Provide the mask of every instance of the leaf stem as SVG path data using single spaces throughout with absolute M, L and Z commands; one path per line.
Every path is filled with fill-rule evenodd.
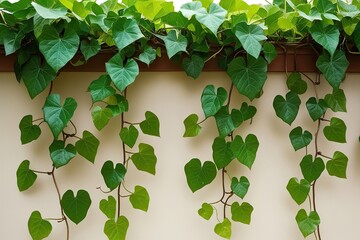
M 207 62 L 218 55 L 222 50 L 223 50 L 224 46 L 223 44 L 220 49 L 209 57 L 206 61 L 205 59 L 205 64 Z

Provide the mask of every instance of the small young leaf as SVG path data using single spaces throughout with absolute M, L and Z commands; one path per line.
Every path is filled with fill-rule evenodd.
M 244 176 L 241 176 L 239 180 L 235 177 L 232 178 L 231 183 L 231 189 L 234 193 L 235 194 L 242 199 L 244 198 L 248 191 L 250 184 L 249 180 Z
M 305 130 L 303 133 L 303 129 L 299 126 L 295 128 L 290 132 L 289 137 L 292 145 L 295 151 L 296 151 L 309 145 L 312 140 L 312 135 L 309 131 Z
M 154 153 L 154 148 L 148 144 L 140 143 L 139 146 L 139 152 L 132 155 L 131 158 L 135 166 L 138 170 L 147 172 L 153 175 L 155 175 L 156 171 L 156 166 L 157 158 Z
M 112 161 L 108 160 L 103 165 L 101 171 L 101 173 L 104 179 L 106 185 L 111 191 L 118 187 L 121 182 L 124 178 L 127 170 L 123 164 L 119 163 L 117 163 L 114 169 L 114 164 Z
M 301 170 L 304 177 L 309 183 L 311 183 L 319 178 L 323 171 L 324 171 L 325 167 L 324 161 L 321 158 L 317 157 L 313 162 L 313 156 L 311 155 L 306 155 L 302 160 L 300 164 Z
M 294 177 L 289 180 L 289 181 L 286 188 L 295 202 L 299 205 L 303 203 L 307 198 L 310 191 L 310 183 L 305 179 L 301 179 L 300 182 L 300 184 L 297 178 Z
M 243 202 L 241 205 L 237 202 L 234 202 L 231 206 L 232 221 L 240 222 L 244 224 L 250 224 L 251 220 L 251 215 L 253 211 L 253 207 L 248 203 L 247 202 Z
M 64 210 L 65 213 L 69 218 L 72 221 L 76 224 L 80 223 L 86 216 L 91 204 L 91 201 L 90 196 L 87 191 L 83 190 L 79 190 L 76 195 L 77 196 L 74 196 L 74 192 L 71 190 L 67 190 L 64 194 L 61 200 L 61 205 Z
M 143 37 L 144 37 L 135 19 L 129 19 L 124 17 L 120 17 L 112 26 L 113 38 L 119 50 L 120 51 L 130 44 Z
M 240 126 L 244 121 L 251 119 L 254 117 L 257 111 L 256 107 L 249 105 L 245 102 L 243 102 L 241 107 L 240 110 L 234 109 L 233 109 L 231 113 L 231 117 L 233 121 L 233 123 L 236 128 Z
M 115 219 L 109 219 L 105 224 L 104 228 L 104 232 L 108 238 L 110 240 L 125 240 L 129 224 L 129 223 L 126 217 L 124 216 L 120 216 L 115 223 Z
M 135 186 L 135 188 L 134 193 L 131 194 L 129 200 L 131 203 L 133 208 L 136 209 L 138 209 L 147 212 L 149 204 L 150 199 L 149 195 L 147 191 L 144 187 L 140 186 Z
M 343 120 L 340 119 L 335 117 L 332 117 L 330 121 L 330 126 L 326 126 L 323 130 L 325 136 L 327 140 L 336 142 L 341 143 L 346 143 L 346 130 L 347 128 Z
M 109 218 L 107 219 L 115 219 L 116 211 L 116 201 L 114 197 L 112 196 L 108 196 L 108 199 L 102 199 L 100 202 L 99 207 L 102 212 Z
M 276 58 L 278 54 L 275 47 L 274 46 L 274 45 L 268 42 L 266 42 L 263 44 L 263 48 L 264 56 L 265 58 L 269 65 L 275 58 Z
M 200 189 L 209 184 L 213 181 L 216 176 L 217 171 L 216 170 L 215 164 L 213 162 L 209 161 L 204 162 L 203 166 L 201 166 L 201 161 L 198 159 L 194 158 L 187 163 L 184 168 L 187 180 L 188 185 L 193 193 Z
M 109 108 L 112 112 L 112 116 L 115 117 L 120 115 L 123 113 L 128 111 L 128 103 L 127 99 L 123 96 L 119 94 L 116 94 L 111 97 L 114 97 L 115 102 L 110 104 L 105 108 Z
M 341 152 L 337 151 L 334 154 L 332 159 L 327 162 L 326 167 L 327 170 L 330 176 L 335 176 L 341 178 L 346 178 L 346 175 L 348 160 L 347 156 Z
M 259 146 L 259 144 L 258 140 L 256 136 L 252 134 L 249 134 L 244 141 L 241 136 L 237 135 L 233 141 L 230 147 L 234 155 L 239 161 L 250 169 L 251 169 L 252 166 L 256 158 L 256 154 Z
M 50 234 L 52 230 L 52 226 L 50 222 L 46 220 L 43 219 L 39 211 L 33 211 L 28 221 L 28 226 L 29 232 L 33 240 L 41 240 L 48 237 Z
M 130 125 L 128 129 L 127 127 L 122 128 L 119 134 L 119 135 L 121 139 L 125 144 L 131 148 L 135 145 L 137 139 L 139 134 L 138 130 L 132 125 Z
M 298 113 L 301 102 L 300 98 L 297 94 L 293 92 L 290 92 L 286 94 L 286 99 L 282 96 L 278 95 L 274 98 L 273 105 L 274 108 L 277 116 L 285 122 L 290 125 L 295 119 Z
M 221 137 L 225 137 L 232 132 L 235 128 L 232 116 L 229 112 L 228 106 L 224 106 L 219 109 L 219 110 L 215 115 L 216 124 L 218 129 L 219 135 Z
M 175 55 L 180 52 L 186 52 L 187 44 L 188 44 L 187 39 L 187 38 L 180 33 L 175 30 L 170 30 L 167 36 L 160 36 L 160 38 L 164 41 L 167 52 L 168 57 L 169 59 L 173 57 Z
M 32 141 L 36 140 L 41 134 L 41 130 L 39 126 L 37 125 L 33 125 L 33 116 L 31 115 L 25 115 L 20 122 L 19 127 L 19 128 L 21 132 L 21 143 L 24 144 L 30 143 Z
M 214 229 L 214 232 L 221 237 L 225 238 L 226 239 L 230 239 L 231 237 L 231 231 L 232 233 L 231 227 L 231 223 L 228 218 L 226 218 L 223 220 L 224 221 L 217 224 L 216 225 Z
M 201 208 L 198 210 L 198 214 L 203 218 L 206 220 L 208 220 L 212 217 L 214 209 L 213 209 L 212 205 L 211 205 L 207 203 L 203 203 Z
M 215 138 L 213 143 L 212 145 L 213 155 L 213 159 L 216 165 L 219 170 L 225 167 L 230 164 L 230 162 L 234 159 L 234 155 L 229 145 L 225 140 L 224 138 L 218 137 L 216 138 Z
M 299 210 L 296 216 L 296 221 L 300 230 L 304 237 L 306 237 L 314 232 L 316 232 L 315 231 L 320 223 L 320 219 L 318 215 L 315 211 L 311 211 L 308 216 L 306 212 L 304 209 L 300 209 L 302 210 Z
M 327 94 L 324 99 L 327 105 L 332 111 L 337 112 L 347 112 L 346 103 L 346 97 L 343 90 L 341 89 L 334 89 L 332 93 L 333 94 Z
M 75 146 L 71 144 L 67 144 L 65 148 L 65 142 L 60 140 L 54 140 L 52 144 L 51 144 L 49 148 L 51 160 L 53 161 L 53 165 L 57 168 L 61 167 L 69 163 L 71 159 L 75 157 L 76 155 L 76 150 Z
M 306 103 L 306 107 L 313 121 L 319 120 L 318 119 L 322 116 L 323 116 L 327 109 L 327 105 L 325 101 L 323 99 L 319 99 L 319 101 L 317 101 L 315 97 L 310 97 L 308 101 Z
M 140 123 L 140 127 L 143 133 L 146 134 L 154 136 L 160 137 L 160 123 L 158 118 L 153 112 L 147 111 L 145 113 L 145 120 Z
M 198 115 L 194 114 L 190 114 L 184 121 L 185 131 L 183 137 L 193 137 L 198 136 L 201 130 L 201 126 L 197 123 L 199 119 Z
M 93 134 L 88 131 L 85 130 L 83 133 L 82 139 L 79 139 L 75 144 L 76 149 L 79 154 L 92 163 L 94 163 L 98 148 L 100 142 L 99 141 Z
M 152 63 L 156 58 L 156 49 L 155 49 L 148 45 L 146 45 L 143 50 L 143 51 L 139 56 L 139 60 L 148 65 Z
M 197 55 L 193 54 L 191 57 L 187 57 L 183 59 L 182 63 L 182 67 L 185 71 L 186 74 L 194 79 L 198 78 L 200 75 L 205 64 L 205 62 L 203 58 Z
M 90 93 L 92 100 L 93 104 L 95 102 L 101 101 L 110 96 L 114 95 L 116 91 L 115 90 L 111 85 L 110 87 L 111 81 L 111 80 L 110 76 L 106 74 L 107 75 L 102 75 L 97 79 L 91 82 L 91 83 L 88 88 L 88 90 Z
M 19 166 L 16 173 L 17 179 L 17 185 L 20 192 L 24 191 L 30 188 L 34 183 L 37 178 L 37 176 L 35 172 L 30 169 L 29 168 L 30 164 L 29 160 L 24 160 Z
M 111 109 L 107 108 L 102 108 L 99 106 L 95 106 L 92 110 L 92 119 L 95 126 L 99 131 L 105 127 L 113 116 L 112 111 Z
M 289 90 L 295 93 L 300 95 L 306 92 L 307 88 L 307 85 L 305 81 L 301 78 L 301 74 L 297 72 L 292 72 L 288 77 L 287 81 L 286 83 Z
M 215 89 L 214 85 L 207 85 L 203 91 L 201 98 L 202 108 L 204 112 L 206 118 L 213 116 L 218 112 L 225 102 L 227 98 L 227 92 L 224 88 L 220 87 L 218 88 L 216 92 L 215 93 Z
M 81 41 L 80 49 L 82 53 L 85 58 L 86 62 L 87 61 L 92 57 L 96 55 L 100 51 L 101 47 L 96 39 L 92 38 L 90 41 L 86 39 Z

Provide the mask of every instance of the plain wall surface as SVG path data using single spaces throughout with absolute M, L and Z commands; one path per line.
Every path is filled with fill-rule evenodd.
M 126 180 L 126 186 L 132 190 L 136 184 L 147 188 L 151 199 L 149 209 L 147 213 L 132 208 L 127 198 L 122 200 L 122 214 L 129 218 L 128 240 L 200 240 L 221 239 L 212 231 L 217 222 L 215 216 L 208 222 L 198 216 L 197 211 L 203 202 L 213 202 L 221 197 L 220 172 L 212 184 L 193 194 L 188 187 L 183 168 L 190 159 L 196 157 L 203 161 L 212 159 L 211 145 L 217 132 L 213 118 L 202 125 L 202 133 L 197 138 L 182 138 L 184 130 L 183 121 L 189 114 L 196 113 L 203 119 L 200 97 L 204 87 L 209 84 L 230 88 L 230 80 L 225 73 L 202 73 L 199 79 L 193 80 L 180 73 L 141 73 L 135 83 L 128 88 L 129 111 L 126 115 L 126 120 L 136 122 L 143 120 L 145 111 L 149 110 L 157 114 L 160 120 L 160 138 L 141 135 L 139 142 L 153 144 L 158 160 L 156 176 L 140 172 L 130 162 Z M 233 223 L 233 239 L 256 240 L 298 240 L 303 239 L 295 221 L 295 215 L 300 208 L 310 209 L 307 201 L 300 207 L 292 200 L 286 189 L 289 179 L 294 176 L 302 178 L 299 164 L 306 150 L 294 151 L 288 137 L 290 130 L 299 125 L 314 133 L 317 124 L 310 119 L 304 103 L 315 93 L 311 85 L 302 99 L 300 114 L 295 122 L 289 126 L 276 117 L 272 104 L 275 95 L 287 93 L 285 73 L 274 74 L 269 73 L 262 98 L 252 101 L 258 110 L 252 124 L 245 122 L 236 133 L 244 137 L 249 133 L 257 134 L 260 144 L 256 159 L 251 172 L 235 160 L 228 168 L 229 174 L 239 177 L 245 174 L 250 180 L 250 189 L 244 200 L 254 206 L 251 225 Z M 32 211 L 39 210 L 44 218 L 60 217 L 59 204 L 51 178 L 40 174 L 33 187 L 21 194 L 16 187 L 16 169 L 25 158 L 30 160 L 32 169 L 50 171 L 51 165 L 48 147 L 51 142 L 51 135 L 44 123 L 42 136 L 36 141 L 22 146 L 20 140 L 19 122 L 24 115 L 31 114 L 36 118 L 42 117 L 41 109 L 48 90 L 31 101 L 24 86 L 17 83 L 14 74 L 0 72 L 0 129 L 0 149 L 1 153 L 0 180 L 1 197 L 0 204 L 1 220 L 0 240 L 22 240 L 31 239 L 27 229 L 27 221 Z M 106 188 L 99 170 L 106 160 L 122 161 L 121 144 L 118 134 L 120 129 L 120 118 L 114 119 L 99 133 L 91 121 L 91 98 L 86 91 L 90 82 L 102 73 L 61 73 L 54 83 L 53 93 L 61 93 L 62 100 L 73 95 L 79 104 L 73 119 L 80 135 L 86 128 L 101 140 L 95 164 L 91 164 L 80 156 L 72 159 L 69 165 L 56 170 L 56 175 L 62 195 L 67 189 L 77 190 L 86 189 L 92 197 L 92 204 L 85 220 L 77 226 L 70 221 L 71 240 L 91 239 L 96 240 L 108 239 L 102 231 L 106 218 L 98 208 L 100 200 L 108 197 L 95 188 Z M 316 185 L 317 197 L 317 209 L 321 218 L 322 240 L 360 240 L 360 144 L 358 139 L 360 134 L 360 75 L 348 75 L 342 86 L 347 98 L 348 113 L 328 113 L 326 117 L 337 116 L 343 119 L 347 125 L 347 144 L 330 143 L 320 133 L 319 149 L 324 154 L 332 156 L 334 151 L 339 150 L 349 157 L 347 180 L 329 176 L 325 170 Z M 65 224 L 52 222 L 54 232 L 46 239 L 57 240 L 65 239 Z M 239 108 L 244 100 L 235 89 L 231 107 Z M 327 83 L 323 80 L 318 89 L 320 98 L 331 91 Z M 313 143 L 309 150 L 313 154 Z

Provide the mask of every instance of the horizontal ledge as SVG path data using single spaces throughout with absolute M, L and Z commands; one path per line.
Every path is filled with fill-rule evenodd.
M 274 61 L 268 66 L 268 72 L 290 72 L 294 71 L 305 72 L 317 72 L 316 63 L 318 56 L 311 48 L 306 47 L 297 49 L 295 52 L 294 47 L 290 47 L 285 51 L 280 48 L 278 50 L 278 55 Z M 61 71 L 66 72 L 105 72 L 105 63 L 115 54 L 112 52 L 101 52 L 94 57 L 88 60 L 86 64 L 78 66 L 74 66 L 68 63 Z M 184 71 L 181 67 L 179 63 L 176 63 L 164 54 L 159 58 L 158 58 L 149 66 L 140 62 L 139 61 L 140 72 L 173 72 Z M 0 53 L 0 72 L 14 72 L 14 63 L 17 57 L 13 54 L 6 57 L 4 53 Z M 347 73 L 360 73 L 360 55 L 355 55 L 349 54 L 347 57 L 350 63 Z M 214 58 L 206 62 L 203 71 L 206 72 L 218 72 L 223 70 L 218 67 L 217 60 L 218 59 Z M 81 57 L 80 53 L 73 58 L 76 59 L 82 58 Z

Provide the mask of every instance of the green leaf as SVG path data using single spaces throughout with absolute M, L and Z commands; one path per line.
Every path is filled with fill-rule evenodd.
M 231 113 L 231 117 L 236 128 L 240 126 L 244 121 L 251 119 L 254 117 L 257 111 L 257 110 L 254 106 L 250 106 L 245 102 L 243 102 L 241 107 L 240 110 L 234 109 L 233 109 Z
M 331 58 L 328 53 L 324 52 L 320 56 L 317 61 L 316 64 L 317 68 L 323 73 L 325 78 L 334 89 L 338 89 L 342 81 L 345 77 L 345 74 L 347 69 L 349 65 L 349 63 L 344 52 L 340 50 L 337 50 Z
M 241 22 L 236 25 L 234 30 L 233 30 L 238 40 L 240 41 L 242 46 L 245 50 L 245 51 L 256 59 L 258 59 L 259 56 L 262 48 L 261 41 L 266 40 L 267 38 L 264 34 L 263 30 L 260 26 L 256 25 L 249 25 L 245 22 Z
M 231 183 L 231 189 L 234 193 L 235 194 L 242 199 L 244 198 L 247 193 L 250 186 L 250 183 L 248 179 L 244 176 L 241 176 L 239 180 L 235 177 L 232 178 Z
M 289 181 L 286 188 L 295 202 L 299 205 L 301 205 L 307 198 L 310 191 L 310 183 L 305 179 L 301 179 L 300 182 L 300 184 L 297 178 L 294 177 L 289 180 Z
M 124 17 L 120 17 L 116 22 L 115 21 L 112 28 L 113 36 L 115 43 L 119 50 L 120 51 L 126 47 L 139 39 L 144 37 L 135 19 L 129 19 Z
M 219 170 L 226 167 L 226 166 L 230 164 L 230 162 L 234 159 L 234 155 L 230 148 L 229 144 L 226 142 L 224 138 L 218 137 L 216 139 L 215 137 L 213 144 L 212 143 L 213 155 L 213 159 L 216 165 Z
M 341 178 L 347 178 L 346 173 L 347 169 L 348 159 L 346 155 L 341 152 L 337 151 L 334 154 L 332 159 L 327 162 L 326 167 L 327 170 L 330 176 L 335 176 Z
M 358 19 L 349 17 L 344 17 L 341 22 L 345 33 L 350 36 L 353 35 L 354 32 L 356 28 L 357 24 L 359 21 Z M 358 46 L 358 42 L 356 42 L 357 47 Z
M 86 216 L 91 204 L 91 201 L 90 196 L 88 192 L 84 190 L 79 190 L 76 195 L 77 196 L 74 196 L 74 192 L 71 190 L 67 190 L 64 194 L 61 200 L 61 205 L 64 210 L 65 213 L 69 218 L 72 221 L 76 224 L 79 224 Z
M 33 211 L 28 221 L 28 226 L 29 232 L 33 240 L 41 240 L 48 237 L 50 234 L 52 230 L 52 226 L 50 222 L 48 220 L 44 220 L 41 215 L 39 211 Z
M 91 83 L 88 88 L 88 90 L 90 93 L 92 100 L 93 104 L 95 102 L 102 101 L 106 98 L 115 94 L 116 91 L 115 90 L 111 85 L 110 87 L 111 81 L 111 77 L 110 79 L 109 75 L 101 75 L 99 78 L 91 82 Z
M 198 159 L 194 158 L 187 163 L 184 168 L 187 180 L 187 183 L 193 193 L 200 189 L 209 184 L 215 179 L 217 171 L 214 163 L 210 161 L 206 161 L 203 165 L 201 165 L 201 161 Z
M 113 116 L 111 109 L 107 108 L 102 108 L 99 106 L 97 106 L 92 109 L 92 118 L 95 126 L 99 131 L 105 127 Z
M 205 62 L 202 57 L 194 54 L 190 57 L 187 57 L 183 59 L 182 64 L 182 68 L 185 70 L 186 74 L 194 79 L 198 78 L 201 73 L 203 68 L 205 64 Z
M 332 117 L 330 121 L 330 126 L 326 126 L 323 130 L 325 136 L 327 140 L 336 142 L 341 143 L 346 143 L 346 130 L 347 128 L 343 120 L 340 119 L 335 117 Z
M 28 62 L 23 66 L 22 71 L 22 78 L 30 96 L 32 99 L 45 90 L 50 83 L 56 78 L 56 72 L 46 63 L 41 63 L 41 60 L 39 56 L 32 56 Z
M 240 93 L 248 97 L 251 101 L 260 94 L 267 77 L 267 64 L 265 60 L 261 57 L 257 59 L 253 58 L 254 57 L 248 56 L 247 63 L 243 57 L 238 57 L 231 61 L 228 67 L 227 72 L 239 92 Z
M 181 12 L 172 12 L 168 14 L 161 19 L 164 24 L 170 25 L 174 27 L 181 28 L 187 28 L 188 24 L 189 24 L 189 20 L 183 16 Z
M 57 168 L 61 167 L 68 164 L 72 158 L 76 157 L 76 150 L 75 146 L 71 144 L 67 144 L 65 148 L 65 142 L 60 140 L 54 140 L 52 144 L 51 144 L 49 148 L 51 160 L 53 161 L 53 165 Z
M 148 144 L 140 143 L 139 146 L 139 152 L 132 155 L 131 158 L 135 166 L 138 170 L 147 172 L 153 175 L 155 175 L 156 171 L 156 166 L 157 158 L 155 154 L 154 153 L 154 148 Z
M 198 9 L 195 15 L 195 18 L 201 23 L 209 29 L 215 36 L 217 35 L 217 31 L 220 26 L 225 20 L 226 14 L 227 16 L 227 11 L 217 4 L 213 3 L 211 3 L 209 8 L 209 12 L 207 12 L 205 8 L 201 7 L 203 8 Z
M 264 56 L 268 64 L 269 64 L 276 58 L 278 54 L 274 45 L 268 42 L 266 42 L 263 44 L 263 48 Z
M 227 219 L 229 218 L 224 218 L 223 222 L 217 223 L 214 229 L 214 232 L 221 237 L 225 238 L 226 239 L 230 239 L 231 237 L 231 222 Z
M 47 1 L 49 2 L 44 1 L 40 1 L 40 4 L 35 2 L 33 2 L 31 3 L 33 7 L 34 7 L 36 11 L 42 18 L 47 19 L 54 19 L 63 18 L 67 13 L 67 8 L 63 6 L 63 5 L 59 3 L 55 4 L 57 2 L 55 1 Z
M 241 205 L 237 202 L 234 202 L 231 206 L 232 221 L 240 222 L 244 224 L 250 224 L 251 220 L 251 215 L 253 211 L 253 207 L 248 203 L 247 202 L 243 202 Z
M 219 135 L 220 137 L 224 137 L 231 133 L 235 128 L 234 123 L 232 117 L 233 116 L 229 114 L 228 106 L 224 106 L 220 108 L 220 109 L 215 115 L 216 124 L 218 129 Z
M 120 163 L 117 163 L 114 169 L 114 164 L 112 161 L 108 160 L 103 165 L 101 171 L 101 173 L 104 179 L 106 185 L 111 191 L 118 187 L 121 182 L 124 178 L 127 171 L 124 165 Z
M 201 126 L 197 123 L 199 119 L 198 115 L 194 114 L 191 114 L 184 120 L 185 132 L 183 136 L 184 137 L 193 137 L 198 136 L 201 130 Z
M 164 41 L 167 52 L 168 57 L 169 59 L 173 57 L 176 54 L 180 52 L 186 52 L 187 44 L 188 44 L 187 39 L 187 38 L 180 33 L 175 30 L 170 30 L 167 35 L 168 36 L 159 36 L 159 38 L 160 38 Z
M 295 119 L 298 113 L 301 102 L 300 98 L 297 94 L 293 92 L 290 92 L 286 94 L 286 98 L 285 100 L 283 96 L 278 95 L 274 98 L 273 105 L 274 108 L 277 116 L 281 119 L 286 123 L 290 125 Z
M 140 1 L 137 1 L 135 4 L 136 8 L 145 18 L 150 20 L 152 21 L 167 14 L 169 12 L 173 12 L 174 10 L 173 4 L 168 3 L 163 0 L 154 1 L 150 0 L 144 0 Z
M 84 56 L 86 61 L 87 61 L 92 57 L 96 55 L 97 55 L 101 48 L 101 47 L 96 39 L 92 38 L 91 40 L 82 40 L 81 42 L 80 49 L 83 55 Z
M 150 199 L 149 195 L 147 191 L 144 187 L 140 186 L 135 186 L 135 188 L 134 193 L 131 194 L 129 200 L 131 203 L 133 208 L 136 209 L 138 209 L 147 212 L 149 204 Z
M 21 31 L 10 30 L 6 29 L 2 34 L 4 34 L 1 38 L 3 38 L 3 42 L 2 42 L 4 46 L 3 46 L 5 50 L 5 55 L 7 56 L 14 53 L 21 48 L 21 44 L 25 36 L 23 32 Z M 1 42 L 2 39 L 0 39 Z
M 143 62 L 149 66 L 156 58 L 156 49 L 152 48 L 151 46 L 147 45 L 143 50 L 143 51 L 139 56 L 139 60 Z
M 289 90 L 295 93 L 300 95 L 306 92 L 307 88 L 307 85 L 305 81 L 301 78 L 301 74 L 298 72 L 292 72 L 288 77 L 287 81 L 286 83 Z
M 198 210 L 198 214 L 203 218 L 206 220 L 208 220 L 212 217 L 214 209 L 213 209 L 212 205 L 211 205 L 207 203 L 203 203 L 201 208 Z
M 296 221 L 300 230 L 304 237 L 306 237 L 311 234 L 315 232 L 320 223 L 320 219 L 318 215 L 315 211 L 311 211 L 308 216 L 306 212 L 304 209 L 300 209 L 302 210 L 299 210 L 296 216 Z
M 337 27 L 333 25 L 329 25 L 325 27 L 323 25 L 318 23 L 319 24 L 313 24 L 313 25 L 310 30 L 311 35 L 313 39 L 329 52 L 331 56 L 333 56 L 336 50 L 339 43 L 339 39 L 340 33 L 338 27 Z
M 126 217 L 122 216 L 121 216 L 117 219 L 116 223 L 114 219 L 109 219 L 105 224 L 104 228 L 104 232 L 108 238 L 110 240 L 125 240 L 126 238 L 126 234 L 128 229 L 129 223 Z
M 83 133 L 82 139 L 79 139 L 75 144 L 76 149 L 79 154 L 92 163 L 94 163 L 98 148 L 100 142 L 99 141 L 93 134 L 88 131 L 85 130 Z
M 343 90 L 341 89 L 333 89 L 333 90 L 332 94 L 327 94 L 324 99 L 327 105 L 332 111 L 337 112 L 347 112 L 346 103 L 346 97 Z
M 313 162 L 313 156 L 311 155 L 306 155 L 302 160 L 300 164 L 301 170 L 304 177 L 309 183 L 311 183 L 319 178 L 323 171 L 324 171 L 325 167 L 324 161 L 321 158 L 317 157 L 316 157 Z
M 112 112 L 112 116 L 115 117 L 120 115 L 123 113 L 128 111 L 128 103 L 127 99 L 123 96 L 119 94 L 116 94 L 112 96 L 115 101 L 109 104 L 106 108 L 109 108 Z
M 256 158 L 256 154 L 259 146 L 259 144 L 258 140 L 256 136 L 252 134 L 250 134 L 245 138 L 245 142 L 241 136 L 237 135 L 233 141 L 230 147 L 234 155 L 239 161 L 250 169 L 251 169 L 252 166 Z
M 116 211 L 116 201 L 114 197 L 112 196 L 108 196 L 108 199 L 102 199 L 100 202 L 99 207 L 102 212 L 110 219 L 115 219 Z
M 154 136 L 160 137 L 160 123 L 158 118 L 154 113 L 150 111 L 146 111 L 145 114 L 145 120 L 140 123 L 140 127 L 143 133 L 146 134 Z
M 37 178 L 37 175 L 33 170 L 29 169 L 30 163 L 30 161 L 28 160 L 24 160 L 19 166 L 16 172 L 17 180 L 17 185 L 20 192 L 24 191 L 28 189 L 33 185 Z
M 125 66 L 122 59 L 121 54 L 117 54 L 113 57 L 105 64 L 107 73 L 109 74 L 116 88 L 122 92 L 126 89 L 125 88 L 134 82 L 139 73 L 139 69 L 138 65 L 133 59 L 129 59 L 126 63 Z
M 216 92 L 215 93 L 215 89 L 214 85 L 207 85 L 203 91 L 201 98 L 202 108 L 204 112 L 206 118 L 213 116 L 218 112 L 225 102 L 227 98 L 227 92 L 224 88 L 220 87 L 218 88 Z
M 57 29 L 50 25 L 46 25 L 43 29 L 42 33 L 39 38 L 39 48 L 41 52 L 44 56 L 47 62 L 54 70 L 56 73 L 60 69 L 73 58 L 75 54 L 78 50 L 79 44 L 80 42 L 79 37 L 75 31 L 71 28 L 66 28 L 63 36 L 60 37 Z
M 295 128 L 290 132 L 289 137 L 292 145 L 295 151 L 296 151 L 309 145 L 312 140 L 312 135 L 309 131 L 305 130 L 303 133 L 303 129 L 299 126 Z
M 221 6 L 225 9 L 230 13 L 237 12 L 240 10 L 238 9 L 248 9 L 249 7 L 249 6 L 245 1 L 241 0 L 220 0 L 220 6 Z
M 21 132 L 21 142 L 22 144 L 26 144 L 38 139 L 41 134 L 41 130 L 39 126 L 37 125 L 33 125 L 33 116 L 31 115 L 25 115 L 21 120 L 19 124 L 19 128 Z
M 314 97 L 310 97 L 306 103 L 306 107 L 313 121 L 315 121 L 322 117 L 325 113 L 327 109 L 327 105 L 324 99 L 319 99 L 319 101 Z
M 125 144 L 131 148 L 135 145 L 137 139 L 139 134 L 138 130 L 132 125 L 130 125 L 129 128 L 123 127 L 125 128 L 122 128 L 119 134 L 119 135 L 121 139 Z

